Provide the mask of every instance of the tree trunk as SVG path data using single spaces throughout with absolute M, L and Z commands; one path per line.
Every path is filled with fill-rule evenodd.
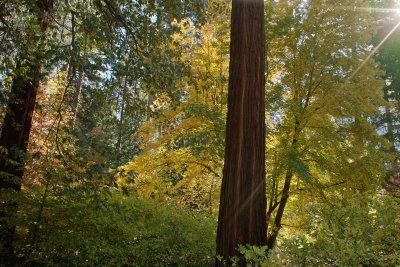
M 277 238 L 282 226 L 282 221 L 284 213 L 287 203 L 289 199 L 291 183 L 294 173 L 290 166 L 286 173 L 285 178 L 284 185 L 281 193 L 281 197 L 279 203 L 277 207 L 278 209 L 275 216 L 274 223 L 271 227 L 270 235 L 268 236 L 267 241 L 268 250 L 273 250 L 276 244 Z M 297 150 L 298 139 L 301 132 L 300 121 L 296 117 L 295 122 L 294 132 L 291 144 L 291 148 L 295 151 Z M 271 210 L 268 210 L 268 216 L 270 216 L 275 208 L 276 207 L 271 207 Z
M 73 96 L 72 105 L 72 129 L 74 130 L 76 126 L 77 115 L 78 115 L 79 110 L 79 106 L 81 95 L 83 81 L 84 77 L 84 73 L 82 69 L 79 72 L 78 76 L 78 80 L 75 85 L 75 91 Z
M 385 187 L 389 192 L 394 193 L 397 191 L 399 179 L 400 173 L 399 175 L 398 157 L 398 153 L 396 150 L 395 122 L 394 115 L 389 106 L 385 106 L 384 122 L 387 126 L 387 130 L 386 137 L 390 144 L 388 152 L 394 155 L 394 159 L 390 163 L 389 168 L 386 175 L 385 184 L 384 182 Z M 384 94 L 384 98 L 387 102 L 392 103 L 389 96 L 389 92 L 391 86 L 383 88 Z
M 21 190 L 26 154 L 32 122 L 32 118 L 35 105 L 37 91 L 41 77 L 41 65 L 38 55 L 30 55 L 21 51 L 15 70 L 7 109 L 2 127 L 0 138 L 0 193 L 1 197 L 0 216 L 0 264 L 3 263 L 12 265 L 16 257 L 13 254 L 13 242 L 15 230 L 15 218 L 17 210 L 17 203 L 12 194 Z M 51 19 L 50 11 L 53 5 L 52 0 L 40 0 L 35 3 L 40 11 L 38 18 L 41 29 L 43 33 L 47 31 L 49 23 Z M 33 45 L 40 49 L 39 40 L 33 37 Z
M 35 104 L 37 90 L 39 85 L 39 79 L 40 68 L 38 64 L 30 65 L 26 65 L 19 62 L 16 67 L 15 74 L 13 80 L 9 102 L 2 128 L 0 139 L 0 145 L 2 148 L 2 153 L 0 159 L 0 190 L 2 198 L 2 203 L 0 213 L 1 226 L 0 231 L 0 238 L 2 254 L 8 255 L 12 255 L 12 244 L 15 230 L 15 226 L 13 218 L 16 214 L 17 204 L 9 193 L 20 191 L 23 177 L 25 156 L 32 124 L 32 117 Z M 23 71 L 27 69 L 28 73 Z
M 118 165 L 122 164 L 121 158 L 122 156 L 122 149 L 123 129 L 125 117 L 125 108 L 127 91 L 127 87 L 128 85 L 127 80 L 128 78 L 126 74 L 124 77 L 124 84 L 122 88 L 121 96 L 120 111 L 120 116 L 118 124 L 118 131 L 117 150 L 118 156 L 117 154 L 117 159 Z
M 232 10 L 229 82 L 225 159 L 221 193 L 217 237 L 217 255 L 221 256 L 231 265 L 228 259 L 233 256 L 239 256 L 237 249 L 240 244 L 247 244 L 261 246 L 266 245 L 266 205 L 265 170 L 265 113 L 264 100 L 265 80 L 264 73 L 265 69 L 264 50 L 264 5 L 263 0 L 233 0 Z M 221 262 L 217 261 L 216 266 L 224 266 Z M 240 264 L 243 266 L 246 262 L 242 259 Z
M 293 176 L 293 172 L 290 168 L 286 173 L 284 186 L 282 191 L 282 195 L 274 221 L 274 225 L 272 225 L 272 229 L 270 234 L 268 237 L 267 242 L 268 250 L 273 250 L 275 246 L 278 235 L 282 226 L 282 220 L 284 212 L 287 202 L 289 198 L 289 195 L 291 183 Z

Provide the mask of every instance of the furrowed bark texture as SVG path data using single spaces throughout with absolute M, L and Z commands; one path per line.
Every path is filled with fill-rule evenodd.
M 13 256 L 12 247 L 15 229 L 15 217 L 17 210 L 17 204 L 12 196 L 12 192 L 19 192 L 21 188 L 24 171 L 24 165 L 32 122 L 32 118 L 36 99 L 37 90 L 39 86 L 40 66 L 36 64 L 31 65 L 31 61 L 23 63 L 19 62 L 16 67 L 11 90 L 8 106 L 2 128 L 0 139 L 0 145 L 3 150 L 0 156 L 0 192 L 1 196 L 0 211 L 0 258 L 5 259 Z
M 0 192 L 1 196 L 0 203 L 0 264 L 4 263 L 12 265 L 16 258 L 14 254 L 12 245 L 14 238 L 16 224 L 15 219 L 18 207 L 16 200 L 12 197 L 13 193 L 21 191 L 22 181 L 24 173 L 24 166 L 35 104 L 37 91 L 39 86 L 41 75 L 41 67 L 39 54 L 31 55 L 25 51 L 21 51 L 20 56 L 15 68 L 9 100 L 7 109 L 1 131 L 0 140 Z M 51 17 L 50 12 L 53 6 L 53 0 L 40 0 L 35 3 L 41 12 L 38 15 L 38 21 L 43 34 L 47 31 Z M 38 49 L 42 49 L 37 39 L 33 38 L 33 45 Z
M 233 0 L 232 9 L 229 83 L 225 157 L 223 177 L 221 192 L 217 237 L 217 254 L 227 260 L 231 257 L 239 254 L 237 249 L 240 244 L 248 244 L 261 246 L 266 244 L 266 205 L 265 170 L 265 115 L 264 98 L 265 80 L 264 73 L 265 69 L 264 52 L 264 5 L 263 0 Z M 223 266 L 218 261 L 216 266 Z
M 0 147 L 7 149 L 7 153 L 3 153 L 0 157 L 0 193 L 2 194 L 0 206 L 0 264 L 4 259 L 5 263 L 9 263 L 13 261 L 13 243 L 15 228 L 14 218 L 17 211 L 17 204 L 13 197 L 6 193 L 16 192 L 20 191 L 22 182 L 25 154 L 27 150 L 27 144 L 32 123 L 32 117 L 36 98 L 36 94 L 39 82 L 34 77 L 38 76 L 39 70 L 37 66 L 24 66 L 18 63 L 16 70 L 17 72 L 14 77 L 9 100 L 8 109 L 6 113 L 0 138 Z M 28 73 L 23 73 L 24 68 L 28 69 Z

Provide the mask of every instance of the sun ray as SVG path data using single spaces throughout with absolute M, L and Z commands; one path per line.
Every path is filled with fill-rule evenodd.
M 371 11 L 383 13 L 400 13 L 400 9 L 396 8 L 380 8 L 364 7 L 355 7 L 356 10 L 371 12 Z
M 383 39 L 371 52 L 368 56 L 359 66 L 351 75 L 349 78 L 351 80 L 365 65 L 368 61 L 379 49 L 385 42 L 396 30 L 400 25 L 400 21 L 398 24 L 394 26 L 394 27 Z
M 353 10 L 369 12 L 388 13 L 395 13 L 400 14 L 400 8 L 380 8 L 366 7 L 348 6 L 343 6 L 331 5 L 327 5 L 329 6 L 325 6 L 325 7 L 333 9 L 349 10 Z

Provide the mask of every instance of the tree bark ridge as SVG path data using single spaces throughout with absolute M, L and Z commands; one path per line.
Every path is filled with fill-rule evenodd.
M 264 4 L 262 0 L 245 1 L 241 0 L 233 0 L 232 9 L 230 58 L 228 104 L 225 157 L 217 235 L 217 254 L 221 256 L 226 260 L 230 257 L 239 255 L 237 249 L 240 244 L 248 244 L 261 246 L 266 244 L 266 199 L 265 176 L 265 115 L 264 92 L 265 88 L 264 23 Z M 223 266 L 218 261 L 217 266 Z

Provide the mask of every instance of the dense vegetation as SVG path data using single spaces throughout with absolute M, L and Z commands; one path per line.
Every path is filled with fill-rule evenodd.
M 215 260 L 217 223 L 224 164 L 230 53 L 231 4 L 223 0 L 131 0 L 70 0 L 62 1 L 0 0 L 0 120 L 2 124 L 0 143 L 0 265 L 17 266 L 214 266 Z M 245 244 L 237 248 L 251 266 L 400 266 L 400 15 L 398 2 L 389 0 L 298 0 L 276 1 L 265 1 L 265 137 L 267 245 L 260 247 Z

